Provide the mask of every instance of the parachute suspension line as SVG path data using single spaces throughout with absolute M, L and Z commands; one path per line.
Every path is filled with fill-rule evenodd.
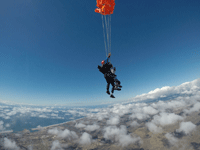
M 110 14 L 107 18 L 107 35 L 108 49 L 109 54 L 111 51 L 111 29 L 110 31 L 111 27 L 111 16 Z
M 108 36 L 108 41 L 109 45 L 108 43 L 109 49 L 109 54 L 110 52 L 110 14 L 108 17 L 108 34 L 107 32 Z
M 110 30 L 111 23 L 110 25 L 110 16 L 112 15 L 104 15 L 105 28 L 106 36 L 105 38 L 107 39 L 105 39 L 107 48 L 105 49 L 107 49 L 107 53 L 110 53 L 111 52 L 110 41 L 111 37 Z
M 106 35 L 106 39 L 105 40 L 107 44 L 107 53 L 109 53 L 109 48 L 108 37 L 108 33 L 107 24 L 106 15 L 104 15 L 105 29 Z
M 111 14 L 110 16 L 110 53 L 111 51 Z
M 107 20 L 107 35 L 108 49 L 108 53 L 111 53 L 111 15 L 108 15 Z
M 108 37 L 109 49 L 109 53 L 111 53 L 111 13 L 108 17 L 108 36 L 109 38 Z M 111 0 L 110 0 L 110 2 L 111 4 Z
M 111 15 L 109 15 L 108 18 L 109 22 L 108 29 L 109 40 L 108 38 L 109 47 L 109 51 L 111 54 Z
M 109 55 L 107 54 L 111 52 L 111 15 L 102 15 L 102 23 L 103 29 L 104 43 L 105 47 L 106 57 Z
M 105 21 L 106 31 L 106 36 L 107 48 L 108 51 L 107 51 L 109 54 L 109 46 L 108 39 L 108 35 L 107 22 L 107 15 L 104 16 Z
M 104 39 L 104 43 L 105 47 L 106 57 L 108 56 L 107 52 L 107 48 L 105 36 L 105 32 L 104 25 L 104 21 L 103 16 L 105 15 L 101 15 L 102 17 L 102 23 L 103 31 Z

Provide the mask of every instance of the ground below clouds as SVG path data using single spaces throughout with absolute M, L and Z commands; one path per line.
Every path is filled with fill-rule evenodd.
M 193 102 L 187 101 L 173 101 L 153 103 L 152 104 L 140 103 L 124 105 L 116 105 L 110 108 L 100 109 L 96 114 L 90 113 L 86 114 L 86 117 L 78 120 L 58 125 L 46 127 L 40 127 L 38 131 L 32 133 L 28 130 L 24 130 L 23 132 L 4 134 L 0 134 L 0 149 L 5 150 L 10 149 L 33 150 L 31 149 L 43 150 L 47 149 L 48 150 L 82 150 L 80 149 L 87 150 L 142 150 L 170 150 L 185 149 L 196 150 L 200 149 L 200 109 L 199 100 Z

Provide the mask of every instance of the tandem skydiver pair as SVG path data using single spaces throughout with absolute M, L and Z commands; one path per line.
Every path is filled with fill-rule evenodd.
M 116 90 L 120 91 L 122 87 L 120 84 L 122 83 L 118 80 L 116 75 L 115 74 L 116 68 L 114 67 L 113 66 L 110 62 L 110 59 L 111 53 L 109 53 L 107 59 L 102 61 L 101 64 L 103 65 L 99 66 L 98 64 L 98 67 L 99 71 L 103 73 L 107 83 L 107 88 L 105 89 L 107 89 L 106 93 L 109 94 L 111 98 L 115 98 L 113 94 L 114 92 L 114 90 Z M 109 87 L 111 83 L 112 87 L 111 94 L 110 94 Z

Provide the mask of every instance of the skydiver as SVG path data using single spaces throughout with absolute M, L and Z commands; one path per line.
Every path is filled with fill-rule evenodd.
M 121 83 L 117 78 L 117 74 L 114 79 L 115 83 L 115 90 L 122 90 L 118 88 L 122 88 L 123 87 L 119 84 Z M 116 70 L 115 66 L 114 68 L 111 68 L 111 71 L 114 75 L 116 71 Z
M 115 79 L 116 75 L 111 72 L 111 68 L 113 68 L 113 66 L 109 61 L 109 59 L 111 55 L 111 54 L 110 52 L 106 60 L 104 60 L 101 62 L 102 66 L 97 65 L 99 66 L 98 67 L 99 71 L 103 73 L 104 75 L 105 80 L 106 78 L 107 84 L 107 89 L 106 93 L 109 94 L 111 98 L 115 98 L 113 94 L 115 89 L 118 90 L 122 90 L 117 88 L 115 88 Z M 110 83 L 112 86 L 111 94 L 110 94 L 109 89 Z

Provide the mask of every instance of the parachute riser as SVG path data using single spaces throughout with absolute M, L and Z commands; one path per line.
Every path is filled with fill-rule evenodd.
M 102 15 L 102 23 L 103 31 L 104 41 L 106 56 L 107 58 L 108 53 L 111 53 L 111 15 Z

